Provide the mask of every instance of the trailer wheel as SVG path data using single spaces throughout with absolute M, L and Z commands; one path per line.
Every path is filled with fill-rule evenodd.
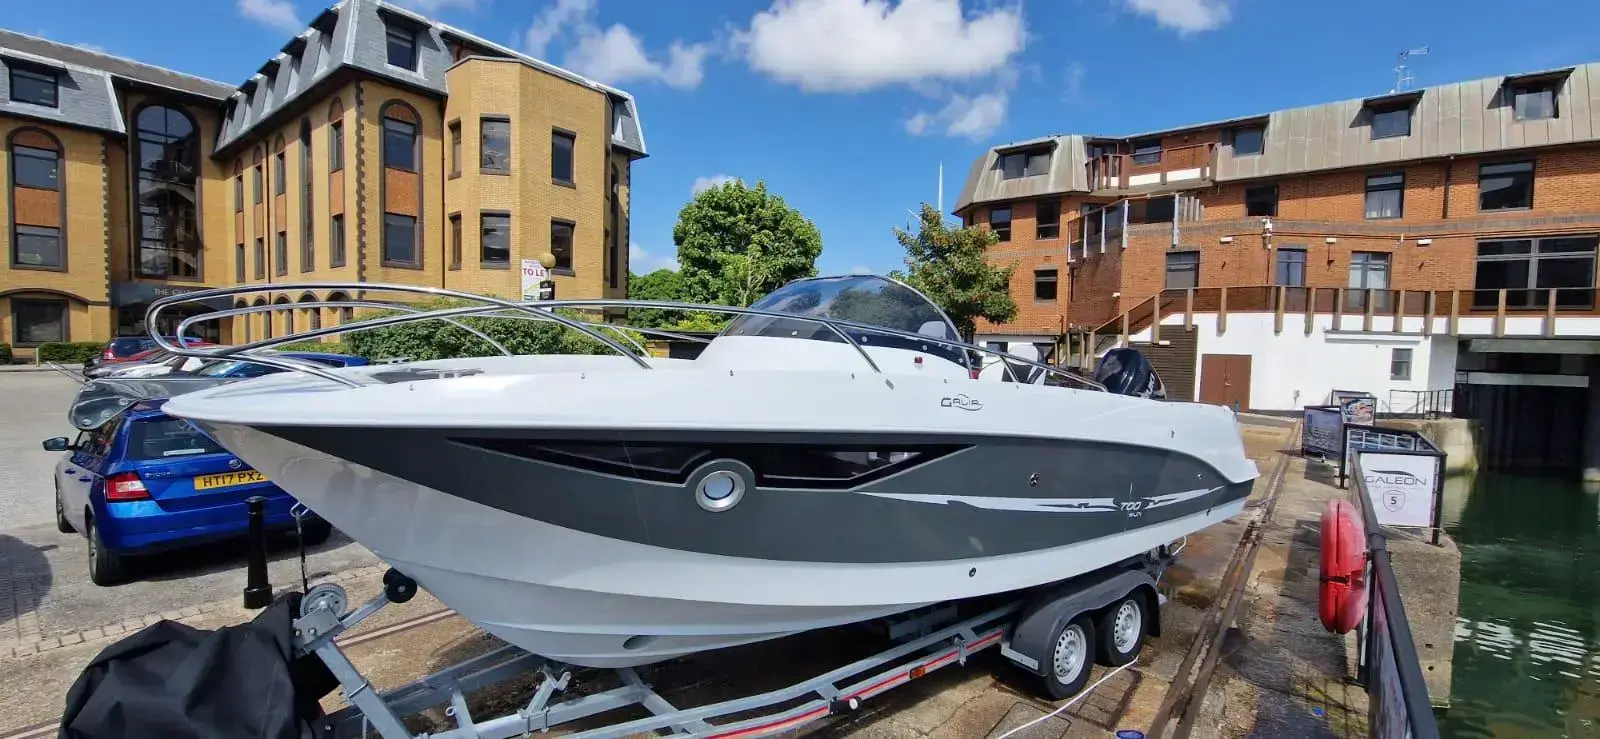
M 1057 631 L 1050 642 L 1052 646 L 1044 677 L 1045 690 L 1054 701 L 1069 698 L 1082 691 L 1089 679 L 1096 649 L 1095 628 L 1088 615 L 1082 615 L 1068 622 Z
M 1099 640 L 1096 661 L 1105 666 L 1121 666 L 1134 660 L 1142 649 L 1147 633 L 1148 615 L 1146 611 L 1146 599 L 1135 591 L 1102 611 L 1097 623 Z

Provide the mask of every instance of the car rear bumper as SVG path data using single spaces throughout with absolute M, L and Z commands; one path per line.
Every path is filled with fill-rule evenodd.
M 248 510 L 242 501 L 203 508 L 175 511 L 165 511 L 152 501 L 106 503 L 96 522 L 103 544 L 109 550 L 128 554 L 153 552 L 243 536 L 248 533 Z M 295 501 L 289 495 L 268 496 L 264 525 L 268 531 L 294 530 L 294 520 L 289 513 Z M 314 513 L 307 512 L 306 522 L 319 520 Z

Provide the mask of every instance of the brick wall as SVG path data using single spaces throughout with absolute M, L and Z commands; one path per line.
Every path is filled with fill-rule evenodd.
M 994 265 L 1014 267 L 1009 290 L 1018 309 L 1016 317 L 1002 325 L 979 320 L 976 332 L 985 334 L 1056 335 L 1061 333 L 1069 298 L 1069 272 L 1066 260 L 1066 248 L 1074 231 L 1080 198 L 1061 198 L 1058 202 L 1060 226 L 1056 238 L 1038 238 L 1038 207 L 1049 200 L 1018 201 L 1012 205 L 1011 240 L 990 246 L 986 254 L 987 261 Z M 1035 270 L 1055 268 L 1057 276 L 1057 296 L 1055 300 L 1038 300 L 1035 296 Z M 974 221 L 989 224 L 991 209 L 979 208 Z

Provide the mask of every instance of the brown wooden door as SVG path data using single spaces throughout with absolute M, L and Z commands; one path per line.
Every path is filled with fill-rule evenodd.
M 1201 361 L 1200 402 L 1228 406 L 1242 412 L 1249 410 L 1251 355 L 1204 354 Z

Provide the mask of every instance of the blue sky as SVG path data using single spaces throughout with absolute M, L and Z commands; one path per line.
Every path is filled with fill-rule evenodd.
M 1417 86 L 1600 60 L 1600 2 L 1589 0 L 1343 0 L 822 0 L 398 0 L 434 17 L 630 90 L 637 97 L 651 155 L 634 167 L 634 271 L 671 264 L 671 225 L 697 183 L 728 177 L 764 181 L 817 224 L 824 237 L 821 271 L 898 268 L 901 256 L 889 229 L 908 220 L 907 210 L 936 199 L 938 165 L 944 162 L 947 211 L 973 159 L 990 145 L 1054 133 L 1126 134 L 1384 92 L 1393 86 L 1396 53 L 1427 45 L 1429 53 L 1410 62 Z M 13 1 L 0 4 L 0 25 L 232 83 L 241 82 L 327 3 L 308 0 L 161 0 L 157 14 L 149 3 L 109 0 Z

